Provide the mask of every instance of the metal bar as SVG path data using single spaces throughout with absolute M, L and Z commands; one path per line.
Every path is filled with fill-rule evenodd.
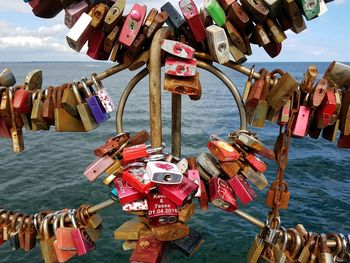
M 172 97 L 172 155 L 176 157 L 181 157 L 181 111 L 182 95 L 180 94 L 174 94 L 173 92 Z
M 153 39 L 151 45 L 149 67 L 150 72 L 149 83 L 149 91 L 150 123 L 150 136 L 151 144 L 152 148 L 160 147 L 162 143 L 162 125 L 161 102 L 161 43 L 163 39 L 173 37 L 173 32 L 169 27 L 165 27 L 158 30 Z
M 238 209 L 233 212 L 233 213 L 239 217 L 258 227 L 259 228 L 263 228 L 265 226 L 264 222 Z
M 123 125 L 123 116 L 126 103 L 129 96 L 132 91 L 135 87 L 143 78 L 149 74 L 149 72 L 148 68 L 144 68 L 144 69 L 134 76 L 125 89 L 122 94 L 119 102 L 116 117 L 116 124 L 117 134 L 124 132 Z
M 88 213 L 91 214 L 93 214 L 99 211 L 114 205 L 114 204 L 119 203 L 118 200 L 110 199 L 107 200 L 103 202 L 93 206 L 88 209 Z
M 109 77 L 117 73 L 118 73 L 123 70 L 128 68 L 128 65 L 124 64 L 120 64 L 113 66 L 100 73 L 96 76 L 96 80 L 99 81 L 100 81 Z M 86 82 L 86 83 L 88 86 L 93 85 L 93 81 L 90 77 Z M 84 87 L 80 84 L 79 84 L 78 88 L 82 88 Z

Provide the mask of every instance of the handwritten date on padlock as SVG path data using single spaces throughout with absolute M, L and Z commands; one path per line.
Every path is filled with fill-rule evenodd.
M 141 6 L 138 4 L 134 4 L 128 16 L 127 17 L 122 29 L 119 39 L 119 43 L 127 47 L 130 47 L 136 38 L 142 26 L 142 24 L 146 14 L 147 8 L 146 6 Z
M 235 161 L 239 159 L 240 155 L 237 150 L 232 147 L 231 145 L 226 142 L 222 141 L 209 141 L 208 146 L 208 148 L 213 155 L 220 161 L 225 162 L 231 161 Z

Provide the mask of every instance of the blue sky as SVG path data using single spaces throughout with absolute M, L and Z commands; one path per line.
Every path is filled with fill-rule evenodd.
M 31 12 L 31 7 L 20 0 L 13 0 L 9 1 L 0 1 L 0 61 L 93 61 L 84 53 L 85 49 L 78 53 L 70 49 L 66 42 L 65 37 L 68 31 L 63 22 L 63 13 L 52 19 L 44 19 L 35 17 Z M 308 29 L 300 34 L 297 35 L 290 31 L 287 32 L 288 39 L 283 42 L 283 48 L 279 57 L 272 59 L 266 54 L 262 48 L 254 47 L 252 56 L 248 57 L 248 62 L 275 61 L 330 61 L 334 60 L 343 61 L 350 61 L 350 54 L 349 50 L 350 40 L 350 25 L 349 20 L 350 0 L 336 0 L 328 4 L 328 12 L 319 18 L 307 22 Z M 149 7 L 159 7 L 168 1 L 155 1 L 147 0 L 142 2 Z M 127 12 L 132 4 L 139 1 L 132 0 L 128 1 Z M 178 1 L 171 1 L 176 7 Z M 197 4 L 201 4 L 201 0 L 197 0 Z

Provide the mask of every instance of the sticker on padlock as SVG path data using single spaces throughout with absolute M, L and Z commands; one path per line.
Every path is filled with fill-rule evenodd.
M 129 14 L 126 19 L 119 37 L 119 43 L 127 47 L 130 47 L 136 38 L 142 26 L 146 14 L 147 8 L 146 6 L 142 6 L 136 3 L 132 8 Z
M 218 160 L 223 162 L 234 161 L 238 160 L 240 156 L 239 152 L 233 147 L 228 143 L 224 141 L 209 141 L 207 146 L 210 151 Z
M 252 201 L 256 198 L 256 194 L 244 177 L 242 175 L 238 174 L 238 175 L 234 177 L 227 181 L 239 199 L 243 204 L 247 204 Z
M 196 63 L 197 63 L 196 59 L 181 59 L 173 57 L 168 56 L 166 59 L 165 64 L 165 73 L 170 75 L 177 76 L 182 76 L 186 77 L 191 76 L 195 76 L 197 72 Z
M 151 154 L 162 152 L 166 145 L 163 143 L 161 147 L 159 147 L 152 149 L 150 145 L 142 144 L 129 147 L 125 147 L 123 151 L 123 161 L 127 162 L 129 161 L 138 159 L 146 157 L 150 155 Z
M 228 212 L 232 212 L 238 209 L 238 207 L 235 195 L 233 191 L 226 181 L 222 180 L 223 179 L 216 177 L 212 177 L 214 178 L 211 178 L 209 183 L 210 193 L 210 199 L 213 205 L 217 206 L 219 208 Z
M 175 164 L 169 162 L 155 161 L 151 161 L 147 163 L 146 170 L 151 179 L 151 181 L 160 184 L 177 184 L 181 183 L 183 179 L 183 175 Z
M 125 211 L 133 211 L 148 210 L 148 204 L 146 199 L 138 201 L 137 201 L 130 203 L 128 203 L 122 206 L 122 210 Z
M 161 43 L 161 49 L 170 54 L 177 57 L 190 60 L 194 59 L 195 49 L 193 48 L 192 47 L 180 42 L 172 40 L 164 39 Z
M 164 195 L 162 194 L 154 193 L 156 194 L 150 194 L 147 196 L 148 210 L 148 217 L 149 225 L 156 226 L 157 226 L 176 223 L 178 220 L 179 215 L 178 210 L 175 203 Z
M 95 73 L 94 72 L 91 76 L 92 79 L 97 91 L 96 93 L 100 100 L 107 113 L 112 113 L 110 112 L 116 111 L 116 107 L 112 99 L 107 90 L 102 84 L 102 82 L 97 80 L 97 74 Z
M 160 184 L 158 187 L 159 192 L 167 197 L 178 206 L 182 206 L 191 201 L 194 196 L 196 193 L 199 187 L 198 185 L 186 177 L 183 177 L 183 179 L 181 183 L 169 185 L 164 184 Z
M 143 166 L 139 168 L 130 168 L 123 172 L 122 177 L 126 182 L 138 191 L 142 193 L 146 193 L 147 195 L 151 189 L 151 188 L 155 186 L 155 183 L 151 182 L 151 181 L 148 174 L 147 175 L 146 170 Z
M 122 177 L 118 177 L 114 179 L 114 181 L 115 187 L 118 194 L 119 200 L 121 205 L 125 205 L 125 204 L 134 202 L 144 198 L 145 196 L 145 194 L 141 193 L 128 184 Z

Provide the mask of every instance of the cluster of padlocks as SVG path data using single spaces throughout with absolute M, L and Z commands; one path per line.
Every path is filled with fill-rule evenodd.
M 35 15 L 44 18 L 52 18 L 65 8 L 65 24 L 70 30 L 67 36 L 67 41 L 70 47 L 79 52 L 86 43 L 88 43 L 87 55 L 94 59 L 115 61 L 126 64 L 130 63 L 141 53 L 147 49 L 156 31 L 166 22 L 168 26 L 172 28 L 180 41 L 188 43 L 199 51 L 209 52 L 216 61 L 222 64 L 229 61 L 231 54 L 236 62 L 243 63 L 246 59 L 245 55 L 252 55 L 251 44 L 261 45 L 272 58 L 278 56 L 282 49 L 282 43 L 287 37 L 284 31 L 290 29 L 298 34 L 307 28 L 303 16 L 308 20 L 314 19 L 327 11 L 326 3 L 331 1 L 327 0 L 308 1 L 304 0 L 243 0 L 239 2 L 234 0 L 205 0 L 199 10 L 193 0 L 183 0 L 179 1 L 180 14 L 170 2 L 162 6 L 160 14 L 154 7 L 146 16 L 147 10 L 146 5 L 134 4 L 128 15 L 123 15 L 126 0 L 85 1 L 69 0 L 59 0 L 49 1 L 31 0 L 24 2 L 29 2 Z
M 264 127 L 266 120 L 274 122 L 281 126 L 286 125 L 289 120 L 291 111 L 296 109 L 297 115 L 293 122 L 292 131 L 293 136 L 302 138 L 308 135 L 312 138 L 318 139 L 321 133 L 323 138 L 330 141 L 336 141 L 338 131 L 341 131 L 337 146 L 340 148 L 349 148 L 350 122 L 350 92 L 348 88 L 343 86 L 346 77 L 342 76 L 341 72 L 346 72 L 348 66 L 338 62 L 333 62 L 329 66 L 323 76 L 314 84 L 318 76 L 318 71 L 315 65 L 309 66 L 300 85 L 289 73 L 280 70 L 276 70 L 270 73 L 264 69 L 260 70 L 261 77 L 252 84 L 250 79 L 247 83 L 243 98 L 246 108 L 248 123 L 254 127 Z M 275 74 L 280 74 L 281 76 L 276 83 L 272 83 L 271 80 Z M 297 89 L 300 93 L 296 100 L 292 101 L 291 97 Z M 339 78 L 339 73 L 343 78 Z

